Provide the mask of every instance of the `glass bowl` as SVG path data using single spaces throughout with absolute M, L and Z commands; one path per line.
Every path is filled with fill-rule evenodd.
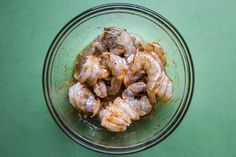
M 184 40 L 180 34 L 171 23 L 159 14 L 147 8 L 141 6 L 130 4 L 120 4 L 106 4 L 92 8 L 80 14 L 66 24 L 57 35 L 53 41 L 49 49 L 45 59 L 43 74 L 43 86 L 45 98 L 48 108 L 53 118 L 64 132 L 75 141 L 88 148 L 96 151 L 113 154 L 122 154 L 140 151 L 150 147 L 160 142 L 168 136 L 178 126 L 185 114 L 190 103 L 193 91 L 194 83 L 194 75 L 193 66 L 189 50 Z M 98 34 L 102 33 L 104 27 L 112 27 L 125 28 L 130 32 L 138 34 L 146 41 L 155 41 L 160 43 L 166 53 L 167 59 L 167 64 L 166 71 L 172 80 L 174 85 L 174 90 L 172 99 L 165 104 L 157 103 L 155 110 L 148 115 L 143 117 L 138 121 L 134 121 L 128 129 L 122 133 L 112 133 L 101 127 L 98 122 L 93 119 L 84 119 L 82 115 L 75 110 L 69 103 L 68 98 L 68 90 L 72 77 L 73 67 L 77 56 Z

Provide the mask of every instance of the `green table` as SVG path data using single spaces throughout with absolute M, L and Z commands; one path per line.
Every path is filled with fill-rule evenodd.
M 46 0 L 35 1 L 29 0 L 20 1 L 14 0 L 0 0 L 0 74 L 1 78 L 0 85 L 0 156 L 74 156 L 103 156 L 103 154 L 89 150 L 79 145 L 66 136 L 57 126 L 49 113 L 44 100 L 41 80 L 43 64 L 47 50 L 55 35 L 69 20 L 88 8 L 104 3 L 115 2 L 111 0 L 53 0 L 50 1 Z M 191 51 L 195 67 L 195 90 L 191 105 L 184 119 L 177 129 L 165 140 L 159 144 L 147 150 L 131 155 L 132 156 L 188 156 L 228 156 L 236 156 L 236 101 L 235 97 L 236 91 L 235 85 L 236 77 L 236 66 L 235 62 L 236 54 L 236 0 L 230 0 L 222 1 L 206 0 L 202 1 L 186 0 L 175 1 L 165 0 L 131 0 L 127 1 L 123 0 L 122 2 L 128 2 L 143 5 L 158 12 L 172 22 L 181 33 L 185 39 Z

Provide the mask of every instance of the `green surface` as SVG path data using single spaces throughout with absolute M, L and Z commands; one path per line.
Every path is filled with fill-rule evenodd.
M 93 6 L 104 3 L 117 1 L 106 0 L 100 1 L 90 0 L 86 1 L 82 0 L 33 1 L 27 0 L 21 1 L 13 0 L 9 1 L 5 0 L 0 0 L 0 33 L 1 37 L 0 42 L 0 74 L 1 78 L 0 85 L 0 156 L 84 156 L 103 156 L 103 154 L 94 152 L 82 147 L 74 142 L 63 133 L 56 125 L 48 111 L 44 100 L 41 79 L 43 64 L 47 50 L 55 35 L 63 26 L 67 22 L 72 18 L 81 12 Z M 127 2 L 139 4 L 145 6 L 158 12 L 172 22 L 184 37 L 191 51 L 195 67 L 195 89 L 192 103 L 186 116 L 178 128 L 165 140 L 161 143 L 147 150 L 129 156 L 224 156 L 236 156 L 236 101 L 234 98 L 236 91 L 235 85 L 236 77 L 235 67 L 236 47 L 235 37 L 236 33 L 236 0 L 219 1 L 197 1 L 183 0 L 179 1 L 159 0 L 155 1 L 135 0 L 123 1 L 121 2 Z

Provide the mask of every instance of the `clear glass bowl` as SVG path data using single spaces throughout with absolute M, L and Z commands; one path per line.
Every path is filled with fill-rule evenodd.
M 194 75 L 193 66 L 189 50 L 183 38 L 170 22 L 156 12 L 138 5 L 128 4 L 107 4 L 92 8 L 84 12 L 77 16 L 65 25 L 52 42 L 45 59 L 43 75 L 43 86 L 45 98 L 50 112 L 52 116 L 60 127 L 67 135 L 80 144 L 90 149 L 101 152 L 115 154 L 122 154 L 140 151 L 156 144 L 164 139 L 178 126 L 185 114 L 190 103 L 193 91 L 194 83 Z M 130 32 L 135 33 L 143 37 L 145 41 L 156 41 L 160 43 L 166 54 L 168 63 L 166 70 L 173 82 L 174 86 L 173 99 L 165 104 L 157 103 L 155 111 L 137 121 L 133 122 L 129 128 L 124 133 L 112 133 L 101 127 L 98 122 L 90 118 L 85 119 L 69 104 L 68 97 L 68 93 L 69 83 L 72 78 L 73 67 L 77 56 L 96 36 L 102 32 L 104 27 L 112 27 L 110 26 L 125 28 Z

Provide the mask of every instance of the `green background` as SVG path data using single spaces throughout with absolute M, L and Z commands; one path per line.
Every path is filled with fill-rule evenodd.
M 42 0 L 38 1 L 26 0 L 0 0 L 0 104 L 0 156 L 85 156 L 103 156 L 104 154 L 98 153 L 87 149 L 79 145 L 73 141 L 62 132 L 55 123 L 49 113 L 44 100 L 42 86 L 42 72 L 44 59 L 50 44 L 58 31 L 71 19 L 83 11 L 99 4 L 114 2 L 119 1 L 105 0 Z M 165 17 L 176 26 L 185 39 L 191 51 L 195 69 L 195 89 L 191 105 L 184 119 L 177 129 L 166 139 L 159 144 L 147 150 L 130 155 L 142 157 L 149 156 L 236 156 L 236 102 L 235 98 L 236 90 L 236 65 L 235 61 L 236 55 L 236 0 L 227 0 L 223 1 L 219 0 L 181 0 L 177 1 L 163 0 L 124 0 L 118 2 L 126 2 L 138 4 L 145 6 L 156 11 Z

